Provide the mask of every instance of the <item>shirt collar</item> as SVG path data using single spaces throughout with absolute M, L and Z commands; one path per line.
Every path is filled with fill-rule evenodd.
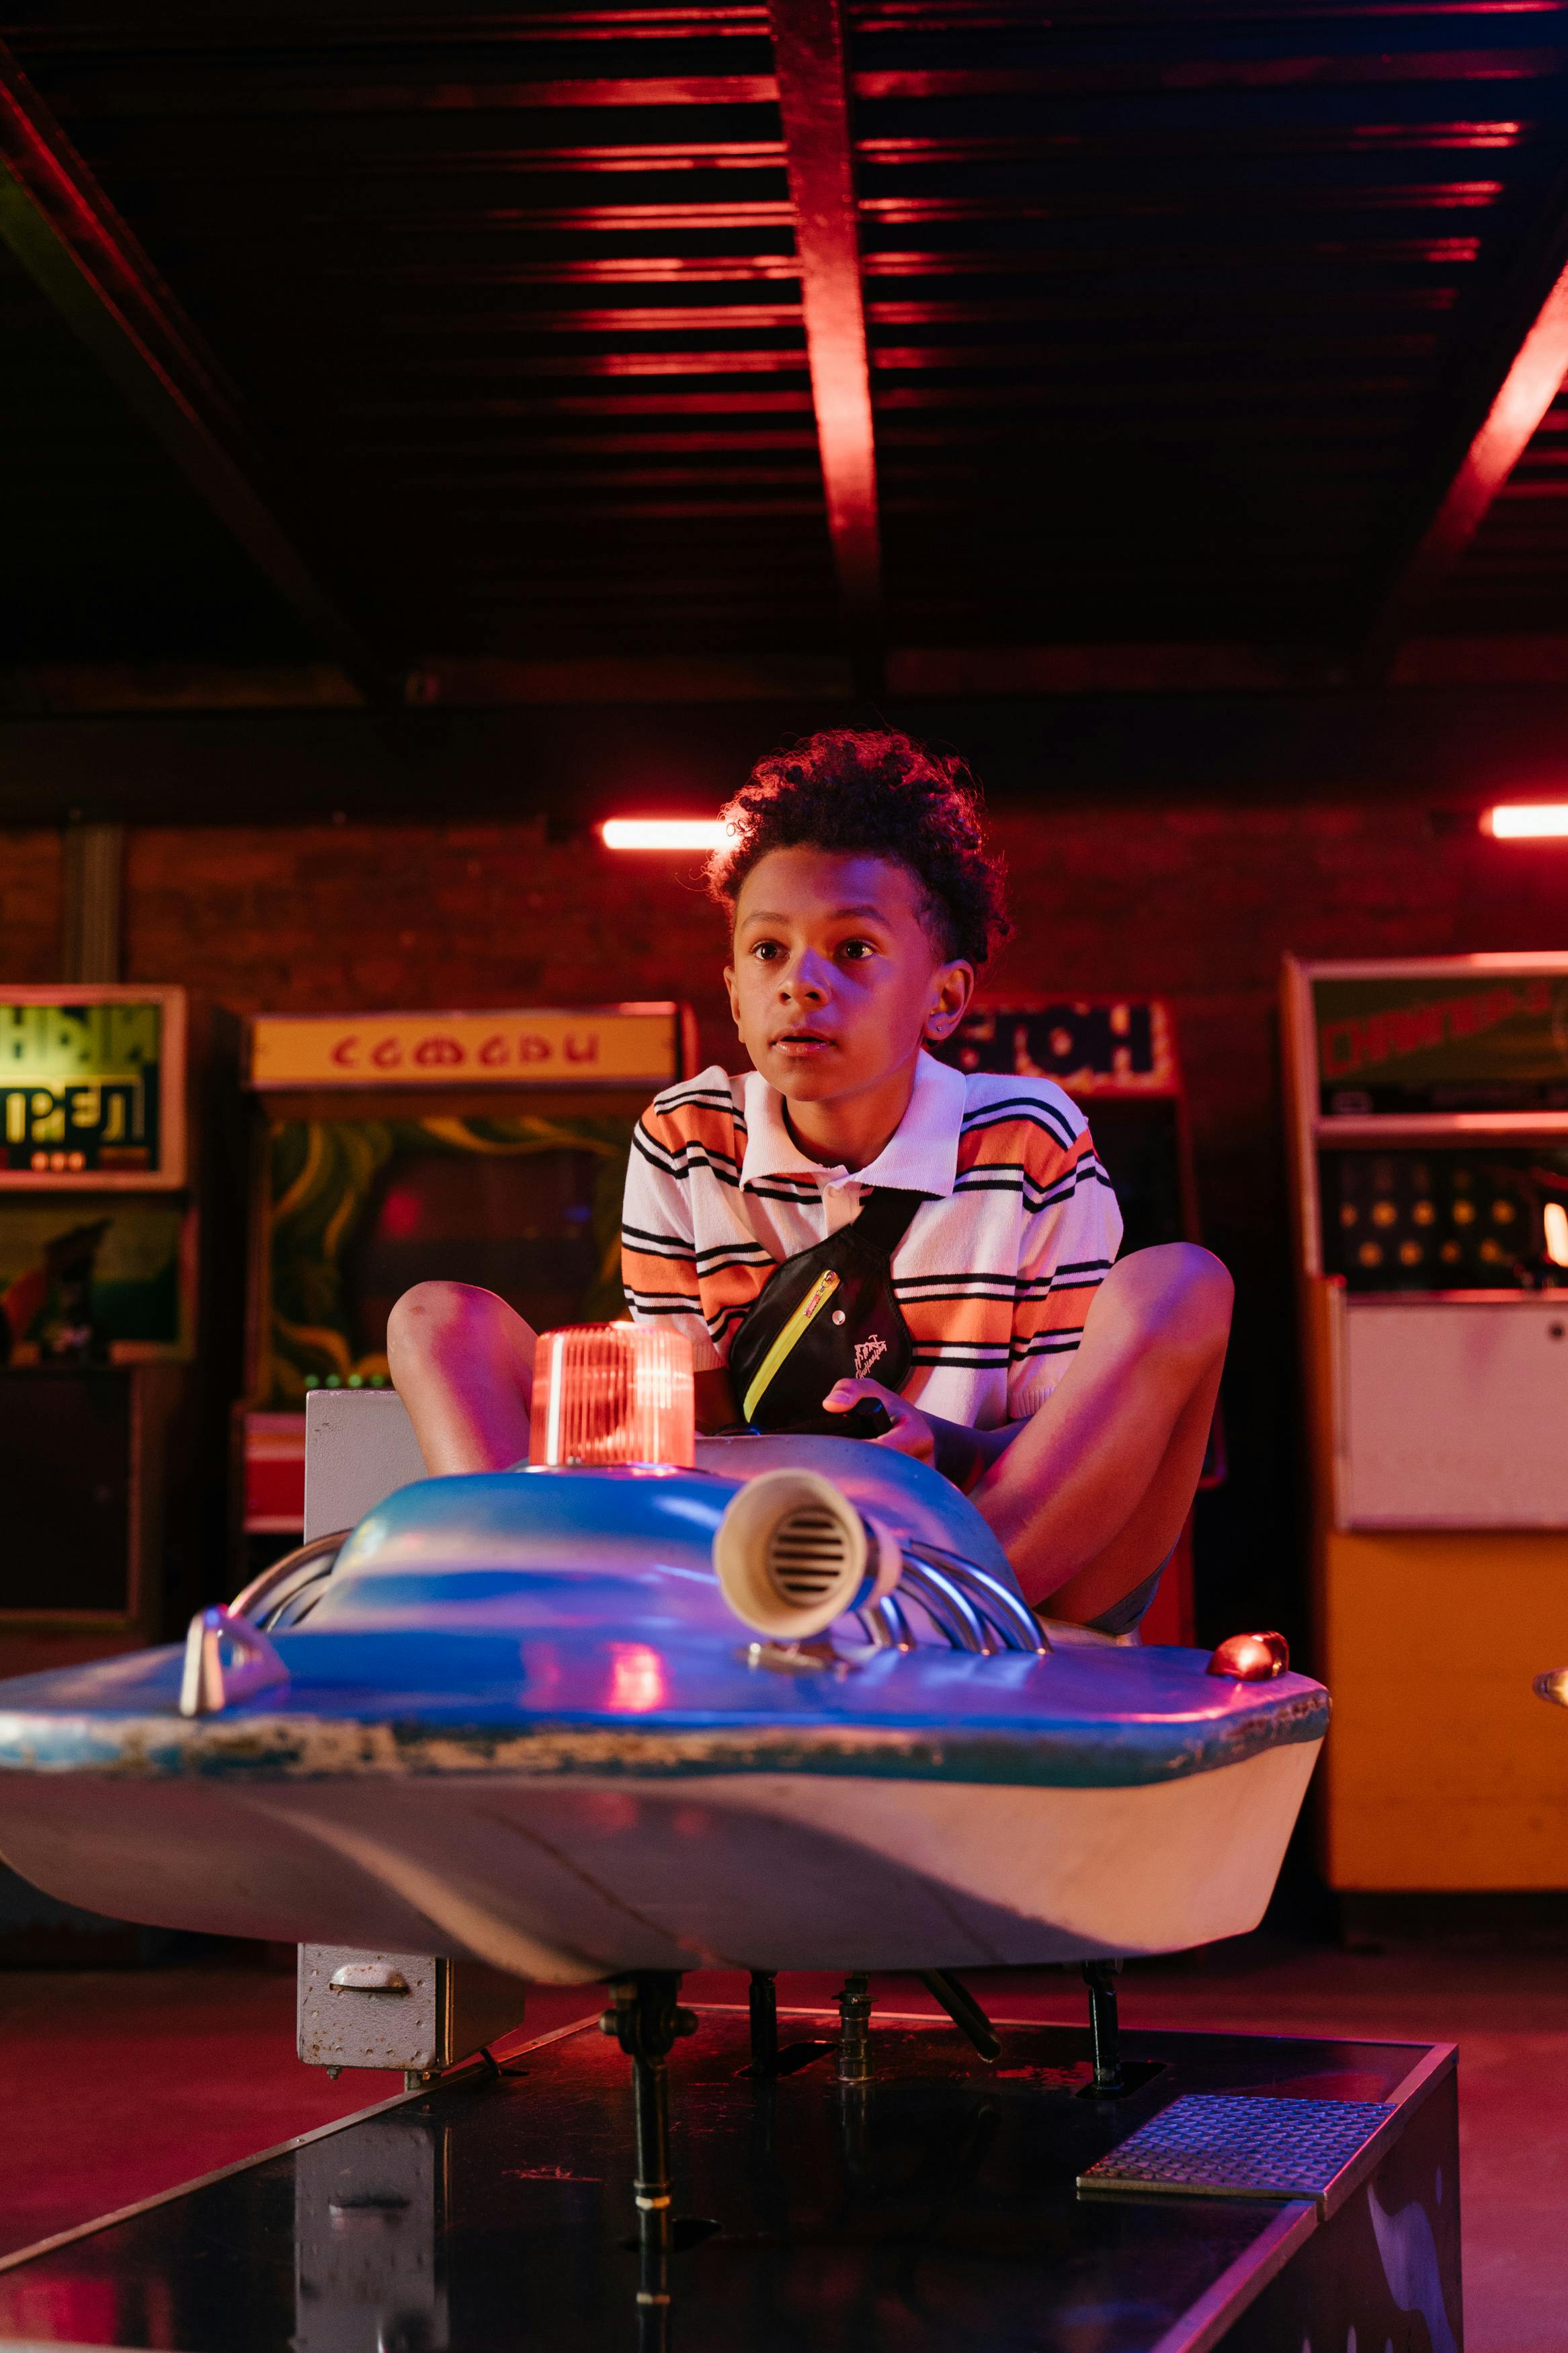
M 956 1176 L 958 1145 L 967 1092 L 963 1074 L 922 1051 L 917 1059 L 911 1100 L 897 1130 L 874 1161 L 853 1173 L 810 1159 L 792 1139 L 784 1121 L 784 1099 L 754 1071 L 742 1080 L 747 1140 L 741 1175 L 742 1187 L 773 1176 L 807 1176 L 828 1185 L 848 1181 L 859 1187 L 887 1187 L 944 1198 L 952 1193 Z

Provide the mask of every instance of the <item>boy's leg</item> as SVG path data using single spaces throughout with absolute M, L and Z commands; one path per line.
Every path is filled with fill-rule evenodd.
M 481 1288 L 455 1282 L 431 1282 L 416 1285 L 397 1300 L 389 1317 L 387 1351 L 392 1377 L 413 1423 L 427 1469 L 434 1475 L 503 1469 L 528 1454 L 535 1335 L 527 1323 L 496 1294 Z
M 972 1490 L 972 1500 L 998 1535 L 1032 1604 L 1079 1623 L 1093 1619 L 1131 1591 L 1163 1562 L 1175 1544 L 1195 1491 L 1217 1394 L 1230 1319 L 1234 1286 L 1220 1261 L 1193 1244 L 1171 1244 L 1142 1250 L 1117 1263 L 1097 1293 L 1074 1360 L 1059 1385 Z

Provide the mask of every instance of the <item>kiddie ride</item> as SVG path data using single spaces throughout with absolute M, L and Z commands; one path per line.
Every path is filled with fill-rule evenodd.
M 480 2068 L 411 2072 L 405 2098 L 138 2212 L 11 2261 L 0 2281 L 0 2328 L 53 2339 L 139 2345 L 585 2348 L 623 2341 L 633 2293 L 643 2345 L 665 2343 L 677 2294 L 684 2347 L 1154 2348 L 1363 2342 L 1458 2343 L 1457 2141 L 1452 2049 L 1117 2031 L 1114 1974 L 1121 1961 L 1246 1932 L 1262 1915 L 1328 1722 L 1327 1693 L 1288 1669 L 1279 1637 L 1238 1636 L 1215 1652 L 1137 1647 L 1038 1623 L 986 1524 L 934 1471 L 854 1439 L 769 1436 L 693 1442 L 689 1352 L 674 1336 L 616 1324 L 546 1335 L 535 1375 L 535 1460 L 518 1472 L 404 1485 L 342 1534 L 310 1543 L 192 1625 L 188 1643 L 0 1686 L 0 1852 L 49 1892 L 102 1913 L 306 1947 L 317 2010 L 399 2009 L 472 1964 L 552 1986 L 611 1980 L 603 2028 L 632 2063 L 636 2225 L 625 2203 L 621 2092 L 590 2018 Z M 954 1971 L 1070 1962 L 1089 1979 L 1092 2031 L 991 2020 Z M 779 2041 L 778 1969 L 845 1972 L 837 2032 Z M 929 2015 L 872 2015 L 868 1971 L 916 1971 L 965 2040 Z M 683 1971 L 750 1968 L 750 2010 L 678 2006 Z M 115 2287 L 106 2305 L 77 2294 L 85 2273 Z

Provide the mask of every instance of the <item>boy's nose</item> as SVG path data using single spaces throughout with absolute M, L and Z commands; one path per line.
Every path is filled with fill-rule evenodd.
M 780 986 L 780 997 L 784 1002 L 805 1000 L 821 1003 L 828 992 L 812 964 L 804 962 L 784 975 Z

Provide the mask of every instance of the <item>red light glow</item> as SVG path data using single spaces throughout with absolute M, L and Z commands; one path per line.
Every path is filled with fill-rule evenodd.
M 410 1190 L 395 1189 L 388 1192 L 384 1202 L 380 1222 L 384 1234 L 389 1239 L 398 1240 L 408 1240 L 417 1235 L 422 1220 L 422 1206 L 417 1195 Z
M 606 848 L 617 850 L 713 850 L 723 847 L 733 838 L 731 830 L 718 818 L 707 819 L 647 817 L 607 819 L 598 828 Z
M 1500 839 L 1568 839 L 1568 803 L 1499 805 L 1482 814 L 1480 829 Z
M 663 1662 L 658 1652 L 643 1644 L 613 1644 L 608 1647 L 613 1666 L 605 1707 L 612 1712 L 642 1714 L 657 1709 L 666 1704 L 667 1687 Z

